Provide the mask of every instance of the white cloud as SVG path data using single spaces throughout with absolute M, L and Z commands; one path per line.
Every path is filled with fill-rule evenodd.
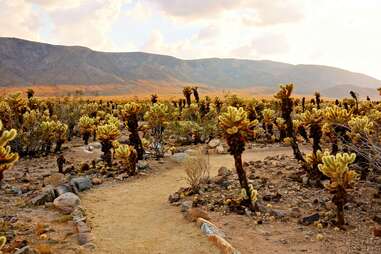
M 40 24 L 39 16 L 33 11 L 32 6 L 27 4 L 24 0 L 16 0 L 10 1 L 4 0 L 0 0 L 0 36 L 7 37 L 21 37 L 26 39 L 35 40 L 39 40 L 40 38 L 38 29 Z

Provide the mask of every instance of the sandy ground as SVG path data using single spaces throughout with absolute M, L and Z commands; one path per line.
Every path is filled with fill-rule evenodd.
M 193 224 L 186 222 L 177 208 L 170 206 L 167 200 L 169 195 L 181 187 L 186 185 L 184 169 L 178 164 L 174 162 L 167 162 L 161 165 L 161 171 L 155 175 L 142 178 L 113 186 L 105 185 L 82 196 L 83 205 L 86 209 L 92 226 L 98 253 L 110 253 L 114 254 L 123 253 L 135 254 L 154 253 L 219 253 L 207 240 L 205 236 L 201 235 L 200 230 Z M 269 155 L 284 154 L 291 154 L 290 148 L 278 148 L 269 150 L 263 149 L 259 151 L 248 151 L 244 153 L 243 160 L 259 160 Z M 210 155 L 211 175 L 215 175 L 219 167 L 224 166 L 231 168 L 234 164 L 232 157 L 227 155 Z

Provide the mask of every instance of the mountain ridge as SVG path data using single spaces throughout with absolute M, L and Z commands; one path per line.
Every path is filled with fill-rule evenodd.
M 122 84 L 126 86 L 139 80 L 162 83 L 167 82 L 177 88 L 181 84 L 198 84 L 217 89 L 241 89 L 263 87 L 271 91 L 276 89 L 279 83 L 295 83 L 297 92 L 302 94 L 344 85 L 373 89 L 381 86 L 381 81 L 361 73 L 351 72 L 340 68 L 321 65 L 300 64 L 296 65 L 268 60 L 258 60 L 227 58 L 182 59 L 171 56 L 141 52 L 109 52 L 95 51 L 89 48 L 81 46 L 64 46 L 6 37 L 0 37 L 0 87 L 19 86 L 30 86 L 38 84 L 64 84 L 83 85 Z

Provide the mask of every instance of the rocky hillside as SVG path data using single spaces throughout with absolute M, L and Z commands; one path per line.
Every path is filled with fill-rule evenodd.
M 126 53 L 111 53 L 94 51 L 88 48 L 76 46 L 71 47 L 46 44 L 11 38 L 0 38 L 0 86 L 23 86 L 35 84 L 42 85 L 55 85 L 66 84 L 86 85 L 121 84 L 126 86 L 137 81 L 144 81 L 166 83 L 171 84 L 175 87 L 185 83 L 201 84 L 209 87 L 226 89 L 259 88 L 271 91 L 275 90 L 279 83 L 294 82 L 298 93 L 311 93 L 317 90 L 323 90 L 342 85 L 348 85 L 375 89 L 381 85 L 381 81 L 365 75 L 327 66 L 309 65 L 294 65 L 264 60 L 260 61 L 216 58 L 192 60 L 184 60 L 168 56 L 138 52 Z

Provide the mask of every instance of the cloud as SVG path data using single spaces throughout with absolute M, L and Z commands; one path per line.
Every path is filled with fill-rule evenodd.
M 173 18 L 179 18 L 185 20 L 192 21 L 206 19 L 214 19 L 226 13 L 235 12 L 240 14 L 245 13 L 244 17 L 242 17 L 242 22 L 247 25 L 253 25 L 264 26 L 295 22 L 300 21 L 303 17 L 303 2 L 296 0 L 273 0 L 269 1 L 261 0 L 221 0 L 217 1 L 213 0 L 195 0 L 191 1 L 173 0 L 141 0 L 144 2 L 155 6 L 161 10 L 166 15 Z
M 209 40 L 214 38 L 220 34 L 220 28 L 216 25 L 208 25 L 208 26 L 201 29 L 198 34 L 197 38 L 200 40 Z
M 38 29 L 40 24 L 40 20 L 37 14 L 33 11 L 32 6 L 28 5 L 22 0 L 16 0 L 12 1 L 0 0 L 0 36 L 9 37 L 21 37 L 26 39 L 35 40 L 41 39 L 40 38 Z
M 230 54 L 232 57 L 243 58 L 258 58 L 262 59 L 265 58 L 269 59 L 283 55 L 288 53 L 290 49 L 287 39 L 284 35 L 278 34 L 269 34 L 256 38 L 252 39 L 250 43 L 242 45 L 239 47 L 232 50 Z

